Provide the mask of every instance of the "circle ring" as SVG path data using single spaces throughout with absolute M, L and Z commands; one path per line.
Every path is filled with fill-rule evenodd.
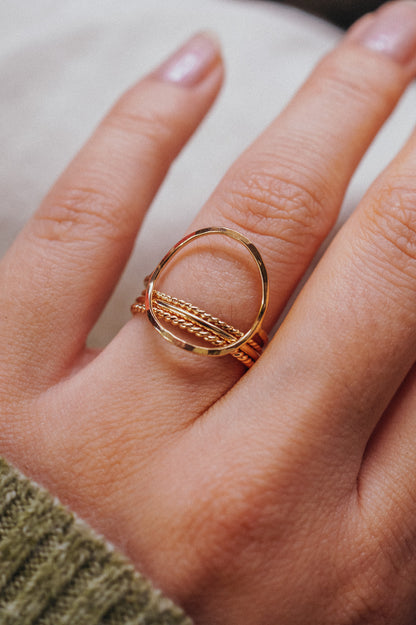
M 164 257 L 150 276 L 147 285 L 145 293 L 145 307 L 148 319 L 163 338 L 182 349 L 206 356 L 223 356 L 232 354 L 246 343 L 259 331 L 266 312 L 269 298 L 269 284 L 267 271 L 259 250 L 246 237 L 234 230 L 223 227 L 210 227 L 197 230 L 181 239 Z M 196 239 L 208 235 L 216 235 L 226 236 L 239 242 L 249 251 L 254 260 L 261 279 L 261 302 L 255 319 L 249 330 L 241 337 L 231 344 L 220 348 L 209 348 L 192 344 L 179 338 L 162 326 L 156 316 L 153 306 L 153 292 L 155 288 L 155 283 L 167 263 L 182 249 Z

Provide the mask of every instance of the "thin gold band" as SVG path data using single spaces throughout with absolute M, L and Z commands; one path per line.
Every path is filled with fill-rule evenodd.
M 226 228 L 204 228 L 189 235 L 180 240 L 165 256 L 153 272 L 145 281 L 145 291 L 136 300 L 131 309 L 132 314 L 145 313 L 155 329 L 168 341 L 185 350 L 204 355 L 215 356 L 232 355 L 250 368 L 261 354 L 264 346 L 267 341 L 267 334 L 260 328 L 267 308 L 269 292 L 267 271 L 259 251 L 248 239 L 236 231 Z M 261 279 L 261 302 L 254 322 L 248 331 L 244 333 L 201 309 L 191 304 L 160 292 L 155 289 L 155 284 L 161 272 L 174 255 L 197 238 L 212 234 L 217 234 L 226 236 L 235 240 L 244 245 L 253 257 Z M 192 344 L 178 337 L 162 325 L 161 320 L 198 337 L 208 343 L 210 347 Z
M 170 296 L 158 291 L 154 291 L 154 311 L 158 318 L 207 342 L 215 347 L 221 347 L 232 344 L 235 340 L 244 334 L 232 326 L 216 318 L 188 303 Z M 231 355 L 244 363 L 248 367 L 252 366 L 260 355 L 267 341 L 267 335 L 261 328 L 256 335 Z M 144 292 L 130 308 L 133 315 L 146 312 L 145 303 L 145 297 Z

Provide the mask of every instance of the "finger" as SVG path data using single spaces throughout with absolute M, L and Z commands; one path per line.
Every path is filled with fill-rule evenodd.
M 273 323 L 337 215 L 348 181 L 371 140 L 392 109 L 416 70 L 415 59 L 402 46 L 415 38 L 400 39 L 398 48 L 380 53 L 374 50 L 374 29 L 379 28 L 379 20 L 391 22 L 391 9 L 384 9 L 374 16 L 367 17 L 350 33 L 342 44 L 321 63 L 287 109 L 241 157 L 222 181 L 191 228 L 218 225 L 234 227 L 246 234 L 260 249 L 269 272 L 271 290 L 268 325 Z M 257 306 L 251 274 L 240 270 L 227 252 L 221 253 L 221 241 L 182 259 L 169 274 L 169 292 L 198 306 L 242 329 L 249 327 Z M 199 389 L 195 404 L 189 402 L 191 411 L 198 413 L 222 394 L 242 372 L 227 359 L 202 364 L 200 358 L 185 354 L 190 369 L 185 374 L 173 354 L 176 348 L 161 343 L 144 319 L 136 323 L 137 331 L 127 326 L 117 338 L 117 350 L 125 355 L 124 380 L 132 375 L 144 385 L 145 372 L 138 370 L 134 333 L 140 331 L 140 344 L 145 346 L 148 366 L 159 373 L 164 388 L 173 389 L 180 404 L 185 391 L 193 396 L 194 389 Z M 400 5 L 410 29 L 416 29 L 415 9 Z M 171 393 L 158 397 L 165 412 L 172 399 Z M 188 412 L 180 409 L 185 419 Z
M 131 251 L 134 240 L 144 215 L 172 161 L 198 125 L 212 103 L 221 84 L 222 68 L 218 45 L 209 35 L 201 34 L 193 38 L 158 69 L 128 91 L 114 107 L 59 180 L 12 247 L 1 267 L 1 299 L 4 313 L 0 327 L 0 333 L 24 351 L 26 366 L 37 358 L 34 353 L 42 354 L 42 360 L 56 371 L 68 366 L 84 344 L 87 335 L 115 285 Z M 7 322 L 13 316 L 13 324 Z
M 416 310 L 414 294 L 416 287 L 416 254 L 414 240 L 416 225 L 416 189 L 414 175 L 416 167 L 416 135 L 413 134 L 404 149 L 374 184 L 358 209 L 338 235 L 305 287 L 270 349 L 258 364 L 252 378 L 247 379 L 241 401 L 245 394 L 258 396 L 268 390 L 264 397 L 270 426 L 299 433 L 318 463 L 329 463 L 339 469 L 327 474 L 338 481 L 341 472 L 350 483 L 355 482 L 368 441 L 382 414 L 413 364 L 416 352 Z M 294 401 L 294 389 L 300 382 L 303 388 Z M 410 3 L 405 9 L 416 10 Z
M 274 323 L 323 240 L 336 220 L 347 186 L 356 167 L 377 132 L 395 106 L 404 89 L 416 73 L 416 60 L 410 48 L 414 41 L 415 7 L 404 3 L 397 7 L 389 6 L 361 20 L 336 49 L 322 61 L 288 107 L 234 164 L 192 225 L 191 230 L 212 225 L 228 226 L 242 232 L 260 249 L 269 272 L 270 286 L 269 327 Z M 217 244 L 212 243 L 213 253 L 203 256 L 193 255 L 172 273 L 171 283 L 185 299 L 198 298 L 195 303 L 215 314 L 224 315 L 237 326 L 249 326 L 255 314 L 257 303 L 253 283 L 248 280 L 246 273 L 237 271 L 233 263 L 227 265 L 219 252 Z M 399 46 L 382 54 L 375 53 L 379 23 L 393 22 L 398 11 L 410 24 L 411 36 L 398 39 Z M 228 278 L 235 281 L 231 292 Z

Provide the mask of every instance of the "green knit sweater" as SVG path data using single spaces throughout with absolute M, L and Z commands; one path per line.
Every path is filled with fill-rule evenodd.
M 173 603 L 152 587 L 149 581 L 136 572 L 130 563 L 45 491 L 25 478 L 0 458 L 0 625 L 191 625 L 191 621 Z

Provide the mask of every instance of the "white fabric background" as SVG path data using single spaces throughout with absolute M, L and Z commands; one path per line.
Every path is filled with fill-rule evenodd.
M 20 227 L 39 203 L 43 195 L 119 94 L 195 31 L 208 28 L 217 32 L 222 40 L 227 68 L 227 82 L 214 110 L 174 166 L 145 223 L 132 258 L 120 284 L 92 335 L 92 344 L 104 345 L 129 317 L 129 305 L 142 286 L 142 278 L 153 269 L 163 253 L 177 240 L 234 158 L 283 107 L 320 56 L 334 44 L 340 35 L 336 28 L 302 12 L 275 4 L 245 0 L 69 0 L 3 0 L 0 4 L 0 76 L 2 112 L 0 120 L 1 159 L 0 180 L 0 253 L 4 252 Z M 352 209 L 370 182 L 397 151 L 413 125 L 416 90 L 413 85 L 395 115 L 378 138 L 354 179 L 343 209 L 341 222 Z

